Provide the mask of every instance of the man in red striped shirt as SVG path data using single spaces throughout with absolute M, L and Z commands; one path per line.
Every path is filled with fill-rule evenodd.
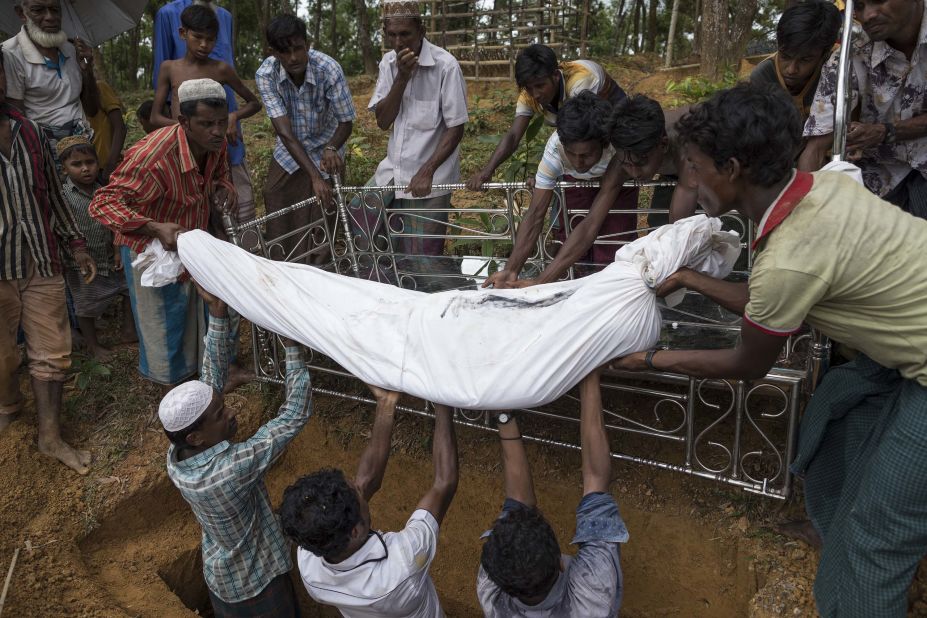
M 179 124 L 154 131 L 128 150 L 124 160 L 110 178 L 110 183 L 97 192 L 89 208 L 90 215 L 115 232 L 115 244 L 121 248 L 139 340 L 139 371 L 144 377 L 168 387 L 186 380 L 198 372 L 206 326 L 202 304 L 191 281 L 181 281 L 159 288 L 140 286 L 140 272 L 131 267 L 132 260 L 156 237 L 167 250 L 176 250 L 176 238 L 181 232 L 192 229 L 208 229 L 212 208 L 234 201 L 234 186 L 231 181 L 225 139 L 228 122 L 226 97 L 221 85 L 211 79 L 187 80 L 177 89 L 180 106 Z

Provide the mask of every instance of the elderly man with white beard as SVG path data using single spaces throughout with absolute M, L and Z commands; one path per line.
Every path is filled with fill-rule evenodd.
M 99 96 L 93 73 L 92 50 L 78 38 L 72 46 L 61 26 L 62 22 L 60 0 L 12 0 L 18 4 L 14 7 L 24 25 L 18 34 L 3 44 L 7 60 L 7 101 L 23 110 L 28 118 L 39 125 L 52 144 L 52 153 L 56 141 L 70 135 L 90 134 L 90 128 L 84 115 L 84 109 L 91 115 L 95 114 L 99 106 Z

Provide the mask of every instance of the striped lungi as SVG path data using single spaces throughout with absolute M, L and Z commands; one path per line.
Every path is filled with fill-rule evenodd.
M 791 469 L 805 478 L 806 509 L 824 542 L 814 589 L 818 609 L 823 618 L 859 618 L 904 617 L 907 611 L 907 593 L 920 560 L 927 552 L 927 387 L 861 355 L 854 361 L 830 370 L 814 393 L 802 420 L 797 457 Z
M 134 269 L 131 265 L 137 254 L 126 246 L 122 246 L 121 251 L 139 343 L 139 371 L 142 376 L 154 382 L 166 385 L 178 384 L 198 373 L 204 350 L 204 339 L 206 332 L 206 321 L 204 305 L 191 279 L 156 288 L 142 286 L 140 281 L 141 271 Z
M 64 272 L 67 285 L 73 299 L 75 315 L 82 318 L 100 318 L 114 299 L 128 293 L 128 287 L 125 277 L 120 273 L 111 273 L 107 275 L 98 274 L 90 284 L 86 283 L 79 271 L 69 268 Z

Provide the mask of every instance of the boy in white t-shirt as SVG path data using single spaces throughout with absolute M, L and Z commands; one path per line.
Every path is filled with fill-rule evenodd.
M 309 595 L 317 602 L 335 606 L 347 618 L 377 616 L 420 618 L 439 618 L 444 616 L 435 588 L 428 571 L 436 552 L 439 526 L 455 494 L 458 480 L 457 448 L 450 408 L 436 404 L 433 449 L 435 473 L 433 486 L 421 500 L 401 531 L 382 533 L 372 527 L 368 502 L 380 487 L 386 470 L 398 393 L 371 387 L 377 399 L 377 409 L 370 441 L 361 457 L 355 479 L 347 479 L 341 470 L 323 469 L 301 478 L 285 491 L 280 513 L 284 533 L 298 544 L 297 561 L 301 578 Z

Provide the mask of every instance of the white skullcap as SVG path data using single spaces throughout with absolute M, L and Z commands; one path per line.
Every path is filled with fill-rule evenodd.
M 381 0 L 383 19 L 400 18 L 400 19 L 409 18 L 421 18 L 422 12 L 419 2 L 412 0 Z
M 178 102 L 183 103 L 189 101 L 197 101 L 207 99 L 217 99 L 226 100 L 226 94 L 224 89 L 220 83 L 208 78 L 200 78 L 182 82 L 178 89 Z
M 213 397 L 214 390 L 210 385 L 198 380 L 194 380 L 183 383 L 171 390 L 162 400 L 159 407 L 159 417 L 165 430 L 172 432 L 178 431 L 190 426 L 206 411 Z

